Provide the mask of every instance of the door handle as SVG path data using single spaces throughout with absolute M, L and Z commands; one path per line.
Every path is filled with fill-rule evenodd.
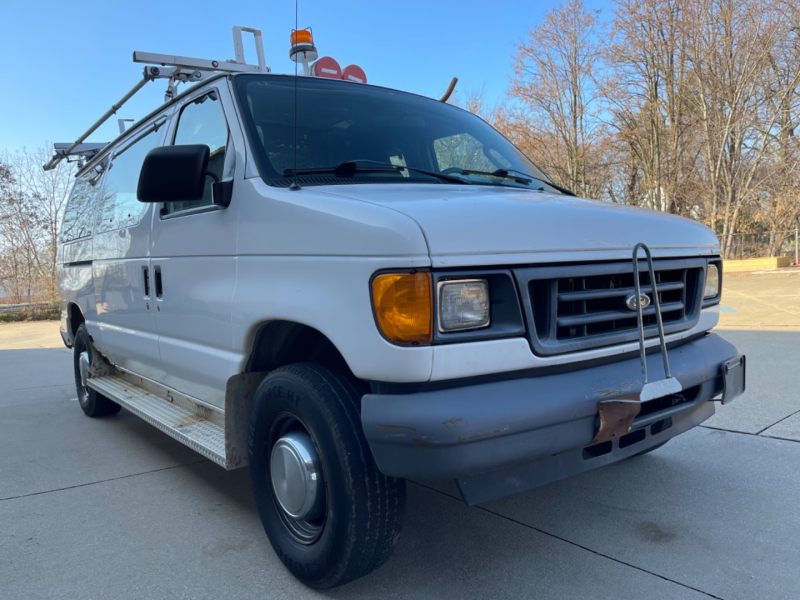
M 147 266 L 142 267 L 143 275 L 143 279 L 144 295 L 145 299 L 150 298 L 150 284 L 149 267 Z
M 162 275 L 160 266 L 154 266 L 154 279 L 155 295 L 157 299 L 162 299 L 163 295 Z

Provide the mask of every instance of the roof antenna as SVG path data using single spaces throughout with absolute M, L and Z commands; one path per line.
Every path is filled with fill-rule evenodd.
M 297 164 L 298 142 L 298 104 L 297 100 L 298 92 L 298 64 L 295 60 L 294 101 L 294 158 L 293 181 L 289 189 L 292 191 L 296 191 L 301 189 L 297 182 Z M 295 30 L 292 37 L 295 38 L 292 42 L 296 41 L 298 26 L 298 0 L 295 0 Z
M 454 90 L 456 85 L 458 81 L 458 77 L 453 77 L 444 95 L 440 98 L 440 102 L 446 103 L 449 99 Z

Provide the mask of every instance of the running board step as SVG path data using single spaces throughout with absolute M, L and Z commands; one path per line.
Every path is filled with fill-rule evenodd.
M 88 386 L 119 404 L 155 427 L 227 469 L 241 466 L 233 453 L 230 462 L 226 457 L 225 422 L 224 413 L 193 402 L 189 399 L 165 388 L 145 379 L 121 373 L 115 370 L 117 374 L 98 377 L 90 377 L 87 381 Z

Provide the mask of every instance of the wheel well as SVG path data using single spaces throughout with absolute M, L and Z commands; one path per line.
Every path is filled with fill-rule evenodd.
M 308 326 L 288 321 L 272 321 L 262 325 L 257 332 L 254 341 L 253 347 L 244 372 L 264 372 L 273 370 L 285 365 L 301 362 L 314 362 L 339 371 L 357 381 L 344 358 L 333 343 L 323 334 L 317 330 Z
M 69 326 L 74 340 L 78 328 L 85 320 L 79 307 L 75 304 L 71 303 L 68 308 Z
M 308 326 L 288 321 L 270 321 L 259 326 L 253 339 L 253 345 L 243 373 L 231 376 L 227 382 L 225 409 L 226 431 L 230 431 L 231 444 L 242 452 L 242 456 L 247 456 L 247 445 L 253 400 L 258 387 L 268 372 L 289 364 L 304 362 L 315 362 L 337 371 L 350 379 L 360 394 L 370 393 L 370 384 L 355 377 L 341 354 L 332 342 L 321 332 Z

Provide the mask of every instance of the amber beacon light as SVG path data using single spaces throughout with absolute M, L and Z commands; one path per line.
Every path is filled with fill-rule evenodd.
M 378 325 L 385 336 L 392 342 L 402 345 L 422 345 L 431 343 L 433 334 L 432 287 L 430 273 L 419 272 L 413 273 L 387 273 L 376 276 L 372 283 L 373 304 Z
M 310 29 L 305 29 L 303 30 L 292 30 L 290 37 L 290 41 L 293 46 L 300 44 L 304 44 L 313 45 L 313 37 L 312 33 Z
M 318 58 L 318 52 L 313 40 L 313 34 L 310 28 L 301 30 L 292 30 L 290 37 L 290 50 L 289 55 L 291 60 L 297 63 L 302 63 L 304 66 L 304 71 L 307 75 L 307 64 L 314 61 Z

